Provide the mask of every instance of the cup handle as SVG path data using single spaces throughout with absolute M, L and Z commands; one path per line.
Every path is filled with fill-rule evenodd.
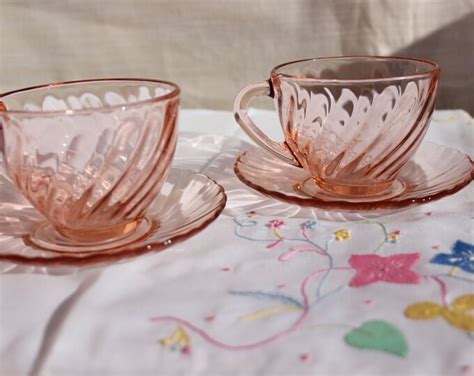
M 291 165 L 301 167 L 301 165 L 296 159 L 285 142 L 281 143 L 275 141 L 269 138 L 264 132 L 260 130 L 250 118 L 247 111 L 248 105 L 255 96 L 268 96 L 273 98 L 273 89 L 272 85 L 268 80 L 256 83 L 247 85 L 240 90 L 234 102 L 234 116 L 236 121 L 252 140 L 278 158 Z
M 3 156 L 4 143 L 3 126 L 3 121 L 0 121 L 0 160 Z M 5 102 L 0 101 L 0 110 L 3 111 L 8 109 L 4 103 Z M 7 158 L 2 159 L 5 161 L 6 159 Z

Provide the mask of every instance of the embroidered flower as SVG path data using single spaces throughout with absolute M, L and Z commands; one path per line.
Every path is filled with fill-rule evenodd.
M 168 337 L 160 340 L 160 342 L 163 346 L 168 348 L 174 351 L 178 350 L 185 354 L 191 354 L 191 345 L 190 338 L 186 331 L 182 326 L 178 326 L 174 333 Z
M 420 283 L 421 277 L 416 273 L 410 269 L 420 258 L 420 253 L 408 253 L 406 254 L 398 254 L 386 257 L 373 254 L 357 255 L 352 255 L 349 261 L 350 265 L 356 270 L 356 274 L 348 284 L 353 287 L 359 287 L 382 281 L 391 283 L 412 284 Z
M 474 333 L 474 319 L 470 313 L 474 311 L 474 295 L 464 295 L 457 298 L 452 304 L 447 307 L 431 302 L 421 302 L 408 306 L 404 312 L 407 317 L 414 320 L 427 320 L 436 318 L 440 316 L 444 318 L 449 324 L 467 332 Z
M 320 224 L 316 221 L 312 220 L 308 220 L 308 221 L 302 223 L 300 226 L 302 229 L 309 229 L 311 230 L 317 227 Z
M 284 221 L 277 219 L 272 219 L 274 220 L 270 220 L 265 226 L 273 229 L 277 229 L 283 226 L 285 223 Z
M 386 242 L 393 243 L 398 243 L 400 238 L 400 231 L 398 230 L 392 232 L 387 235 Z
M 430 261 L 431 263 L 447 265 L 458 267 L 463 270 L 470 273 L 474 273 L 474 245 L 458 240 L 452 248 L 452 253 L 439 253 L 433 257 Z
M 349 230 L 345 229 L 340 229 L 333 234 L 335 234 L 335 238 L 337 241 L 348 240 L 351 238 L 351 235 Z

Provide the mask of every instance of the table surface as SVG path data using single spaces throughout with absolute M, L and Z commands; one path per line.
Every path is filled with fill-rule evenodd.
M 239 182 L 232 172 L 233 159 L 250 144 L 229 113 L 204 110 L 182 110 L 180 120 L 180 139 L 173 166 L 206 173 L 226 187 L 229 201 L 223 214 L 201 233 L 162 252 L 148 254 L 122 263 L 81 268 L 46 268 L 0 263 L 0 375 L 40 374 L 45 375 L 262 375 L 266 374 L 391 375 L 474 375 L 474 275 L 473 184 L 456 194 L 435 202 L 384 215 L 362 214 L 349 218 L 339 213 L 305 209 L 264 197 Z M 458 148 L 473 156 L 473 119 L 463 111 L 437 111 L 426 139 Z M 252 117 L 268 132 L 281 139 L 275 113 L 252 109 Z

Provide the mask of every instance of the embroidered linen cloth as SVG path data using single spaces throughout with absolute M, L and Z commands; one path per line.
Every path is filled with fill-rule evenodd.
M 224 185 L 230 199 L 223 215 L 201 233 L 162 252 L 149 254 L 116 265 L 55 269 L 0 263 L 0 375 L 40 374 L 45 375 L 95 374 L 100 375 L 222 375 L 306 374 L 355 375 L 474 375 L 474 279 L 473 184 L 458 193 L 439 201 L 382 216 L 373 215 L 347 216 L 335 213 L 300 208 L 264 197 L 239 182 L 232 173 L 232 162 L 241 150 L 251 146 L 235 124 L 231 113 L 184 109 L 181 118 L 181 135 L 174 165 L 205 173 Z M 452 146 L 472 154 L 474 125 L 469 115 L 461 111 L 435 112 L 427 139 Z M 276 136 L 279 132 L 274 113 L 254 110 L 253 116 L 263 128 Z

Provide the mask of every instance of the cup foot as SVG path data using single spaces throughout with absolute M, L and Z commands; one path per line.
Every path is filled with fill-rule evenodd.
M 367 186 L 357 186 L 327 185 L 323 185 L 315 180 L 314 178 L 309 178 L 300 184 L 298 184 L 294 187 L 295 191 L 303 192 L 307 196 L 330 200 L 341 200 L 349 202 L 378 202 L 392 199 L 398 196 L 404 192 L 406 187 L 402 180 L 396 179 L 392 182 L 381 185 Z
M 372 184 L 362 185 L 350 185 L 330 182 L 316 178 L 314 178 L 314 182 L 323 190 L 334 196 L 349 197 L 356 197 L 379 196 L 390 194 L 393 190 L 393 186 L 397 184 L 392 181 Z
M 134 221 L 127 224 L 108 229 L 103 229 L 94 231 L 74 230 L 62 229 L 58 231 L 48 222 L 44 222 L 40 224 L 29 234 L 24 237 L 25 243 L 39 249 L 68 253 L 71 252 L 94 252 L 112 249 L 129 244 L 142 238 L 159 227 L 157 222 L 145 217 L 141 220 Z

